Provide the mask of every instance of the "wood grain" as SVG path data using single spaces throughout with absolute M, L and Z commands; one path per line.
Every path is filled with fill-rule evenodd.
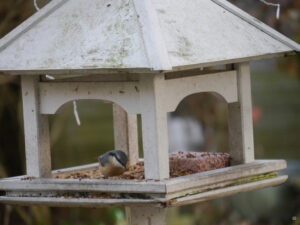
M 39 80 L 39 76 L 22 76 L 21 81 L 22 91 L 23 107 L 24 129 L 25 138 L 26 160 L 26 170 L 28 176 L 43 177 L 51 177 L 51 158 L 50 147 L 48 117 L 47 115 L 41 115 L 40 112 Z

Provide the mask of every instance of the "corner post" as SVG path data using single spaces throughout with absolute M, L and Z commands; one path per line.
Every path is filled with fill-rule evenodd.
M 114 134 L 114 139 L 115 149 L 118 149 L 123 151 L 128 155 L 129 161 L 129 165 L 133 165 L 137 163 L 139 159 L 138 137 L 137 122 L 137 115 L 133 114 L 129 114 L 118 105 L 113 103 L 113 112 Z
M 24 133 L 25 137 L 26 166 L 27 174 L 28 176 L 41 177 L 51 177 L 51 158 L 50 147 L 49 134 L 48 115 L 40 115 L 40 105 L 39 82 L 39 76 L 22 75 L 21 79 L 23 106 Z
M 150 207 L 126 207 L 126 213 L 127 225 L 166 225 L 166 209 L 164 208 L 153 207 L 149 206 Z
M 228 111 L 229 141 L 230 153 L 232 157 L 232 165 L 247 163 L 254 161 L 254 149 L 253 132 L 252 109 L 251 90 L 251 86 L 250 67 L 249 62 L 242 63 L 235 64 L 235 68 L 237 72 L 238 102 L 234 103 L 230 103 L 228 106 Z
M 164 74 L 155 74 L 153 75 L 150 74 L 146 75 L 140 75 L 140 103 L 142 123 L 143 148 L 144 154 L 145 179 L 156 179 L 160 180 L 164 179 L 169 178 L 169 172 L 168 139 L 167 116 L 167 112 L 165 108 L 165 104 L 164 100 L 165 98 L 164 89 L 165 81 Z

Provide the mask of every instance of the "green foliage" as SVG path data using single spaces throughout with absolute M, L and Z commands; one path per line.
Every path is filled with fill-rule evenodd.
M 254 127 L 254 135 L 257 158 L 278 158 L 295 159 L 300 157 L 300 152 L 297 150 L 300 149 L 299 135 L 300 131 L 300 121 L 299 117 L 300 107 L 300 83 L 295 77 L 289 77 L 275 71 L 271 71 L 267 72 L 254 73 L 252 77 L 252 84 L 253 104 L 261 108 L 262 112 L 262 115 L 258 122 Z

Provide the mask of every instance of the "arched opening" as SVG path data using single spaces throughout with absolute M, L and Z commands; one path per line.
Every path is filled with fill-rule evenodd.
M 52 164 L 53 169 L 63 168 L 97 162 L 97 157 L 105 152 L 114 148 L 114 137 L 112 107 L 112 103 L 99 100 L 77 100 L 77 108 L 81 122 L 80 126 L 77 125 L 73 110 L 73 106 L 72 102 L 69 102 L 60 107 L 56 114 L 50 116 L 50 134 L 51 142 Z
M 69 102 L 63 105 L 57 112 L 57 114 L 50 117 L 52 164 L 53 169 L 65 168 L 97 162 L 97 157 L 109 150 L 115 149 L 113 106 L 111 102 L 96 100 L 78 100 L 77 102 L 79 115 L 81 120 L 81 125 L 77 126 L 73 110 L 73 103 Z M 188 95 L 181 101 L 174 112 L 168 114 L 169 146 L 170 152 L 179 151 L 208 152 L 228 152 L 227 115 L 227 105 L 225 99 L 218 94 L 209 92 Z M 141 120 L 139 115 L 136 125 L 138 128 L 139 157 L 143 155 L 142 147 Z
M 227 119 L 228 117 L 227 104 L 224 98 L 220 94 L 209 92 L 204 92 L 202 93 L 193 94 L 184 98 L 177 106 L 176 110 L 168 115 L 169 140 L 170 152 L 181 151 L 194 151 L 217 152 L 228 152 L 229 149 L 228 144 L 228 123 Z

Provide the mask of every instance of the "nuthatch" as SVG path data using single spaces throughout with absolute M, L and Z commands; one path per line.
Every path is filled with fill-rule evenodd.
M 99 168 L 101 172 L 104 176 L 117 176 L 123 174 L 126 169 L 128 159 L 126 154 L 123 151 L 119 150 L 111 150 L 113 151 L 109 151 L 98 157 L 99 164 Z

